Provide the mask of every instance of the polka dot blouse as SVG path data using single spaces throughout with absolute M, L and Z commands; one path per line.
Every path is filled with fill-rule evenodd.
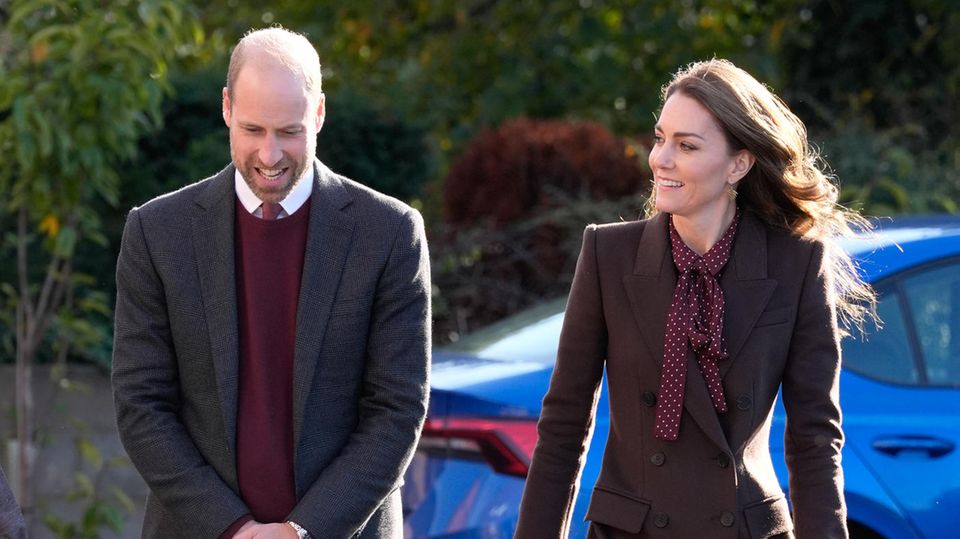
M 664 353 L 654 429 L 656 438 L 664 440 L 676 440 L 679 432 L 686 375 L 688 350 L 692 349 L 696 354 L 700 370 L 706 382 L 715 409 L 719 412 L 727 412 L 727 406 L 717 364 L 728 357 L 722 338 L 724 303 L 723 294 L 717 279 L 728 260 L 739 220 L 739 209 L 731 225 L 717 243 L 701 257 L 683 243 L 673 223 L 672 215 L 668 224 L 673 259 L 679 275 L 667 318 L 664 340 Z

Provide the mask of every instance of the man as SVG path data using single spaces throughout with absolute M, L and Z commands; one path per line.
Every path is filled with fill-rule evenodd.
M 119 432 L 128 454 L 150 488 L 143 528 L 143 537 L 173 538 L 400 537 L 402 525 L 399 489 L 426 413 L 430 342 L 429 269 L 422 219 L 414 209 L 335 174 L 313 157 L 325 110 L 317 52 L 303 36 L 276 27 L 246 34 L 232 53 L 223 101 L 223 118 L 229 129 L 232 164 L 213 177 L 158 198 L 129 212 L 117 265 L 117 297 L 113 382 Z
M 22 539 L 26 537 L 26 528 L 24 519 L 19 506 L 8 484 L 2 468 L 0 466 L 0 539 Z

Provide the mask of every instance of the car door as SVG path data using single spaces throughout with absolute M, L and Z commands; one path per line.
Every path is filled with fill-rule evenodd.
M 960 258 L 917 267 L 878 284 L 879 310 L 884 326 L 863 340 L 857 336 L 844 342 L 844 370 L 855 375 L 846 378 L 841 391 L 848 450 L 856 453 L 920 535 L 929 538 L 956 536 L 960 522 L 960 389 Z

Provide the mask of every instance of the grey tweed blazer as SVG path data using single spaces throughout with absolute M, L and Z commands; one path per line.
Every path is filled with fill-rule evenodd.
M 296 326 L 293 403 L 295 481 L 298 504 L 289 516 L 317 538 L 401 536 L 402 519 L 398 487 L 415 447 L 427 408 L 430 334 L 429 265 L 422 219 L 414 209 L 333 173 L 317 160 Z M 117 295 L 112 382 L 120 437 L 130 457 L 150 488 L 143 528 L 143 537 L 215 538 L 237 519 L 249 512 L 238 492 L 236 450 L 238 366 L 238 331 L 234 249 L 235 168 L 231 165 L 212 177 L 150 201 L 128 214 L 117 265 Z
M 26 531 L 24 519 L 18 504 L 8 484 L 5 476 L 0 466 L 0 539 L 24 539 L 26 536 Z

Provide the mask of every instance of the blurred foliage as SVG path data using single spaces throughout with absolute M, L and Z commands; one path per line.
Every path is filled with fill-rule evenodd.
M 72 466 L 62 466 L 72 471 L 72 486 L 63 495 L 65 500 L 78 508 L 79 519 L 73 520 L 51 511 L 42 511 L 42 523 L 59 539 L 95 539 L 120 535 L 127 518 L 137 510 L 134 502 L 121 488 L 112 482 L 111 472 L 117 469 L 129 467 L 130 461 L 126 455 L 105 456 L 101 448 L 94 443 L 90 425 L 80 418 L 71 418 L 76 434 L 74 438 L 74 449 L 75 461 Z M 90 392 L 91 387 L 69 379 L 62 367 L 51 371 L 51 376 L 56 382 L 56 387 L 72 391 Z
M 947 176 L 947 183 L 912 183 L 912 178 L 891 178 L 908 194 L 932 186 L 934 194 L 897 201 L 896 188 L 870 175 L 872 170 L 834 165 L 851 203 L 872 213 L 950 209 L 951 205 L 928 202 L 954 199 L 950 187 L 958 149 L 956 100 L 960 75 L 960 9 L 945 0 L 887 0 L 866 3 L 849 0 L 685 0 L 677 2 L 582 0 L 575 2 L 545 2 L 538 0 L 426 0 L 378 2 L 361 0 L 315 3 L 298 1 L 267 7 L 231 1 L 229 10 L 208 6 L 201 17 L 225 49 L 248 29 L 277 23 L 308 34 L 320 52 L 333 114 L 337 94 L 346 94 L 390 115 L 426 128 L 429 151 L 440 152 L 430 170 L 432 189 L 425 193 L 428 216 L 437 215 L 447 169 L 478 133 L 515 117 L 572 119 L 598 122 L 624 137 L 648 133 L 659 104 L 659 88 L 680 65 L 714 55 L 729 58 L 769 84 L 795 108 L 826 155 L 836 159 L 839 152 L 862 152 L 852 160 L 883 159 L 901 147 L 915 156 L 923 176 Z M 836 146 L 857 129 L 864 144 Z M 869 153 L 887 147 L 879 156 Z
M 552 190 L 595 199 L 607 199 L 642 193 L 648 190 L 650 176 L 646 166 L 646 148 L 618 139 L 599 123 L 517 119 L 503 123 L 495 129 L 486 129 L 476 136 L 452 165 L 444 181 L 443 206 L 445 221 L 462 225 L 486 221 L 499 226 L 518 221 L 549 205 L 548 191 Z
M 444 198 L 467 197 L 468 190 L 453 195 L 445 180 L 474 139 L 517 117 L 599 123 L 618 137 L 640 141 L 649 134 L 660 100 L 660 88 L 681 64 L 714 56 L 729 58 L 767 83 L 797 111 L 841 184 L 843 202 L 871 214 L 958 210 L 960 141 L 957 112 L 960 77 L 960 9 L 947 0 L 767 0 L 682 0 L 678 1 L 590 0 L 567 2 L 484 0 L 337 0 L 320 3 L 296 0 L 270 5 L 228 0 L 224 3 L 197 3 L 193 11 L 203 28 L 203 41 L 156 48 L 179 57 L 177 66 L 166 60 L 174 95 L 157 108 L 162 87 L 143 73 L 125 73 L 151 97 L 153 114 L 141 116 L 151 126 L 162 120 L 166 129 L 141 137 L 135 149 L 122 155 L 138 158 L 117 176 L 94 175 L 83 189 L 115 193 L 114 199 L 99 194 L 83 218 L 99 219 L 77 236 L 105 240 L 116 250 L 124 216 L 109 205 L 117 199 L 122 209 L 215 172 L 229 160 L 227 135 L 220 116 L 220 94 L 230 47 L 249 29 L 278 24 L 306 34 L 321 53 L 329 113 L 318 144 L 318 154 L 337 171 L 416 204 L 426 215 L 431 240 L 443 241 Z M 113 252 L 87 246 L 76 264 L 94 279 L 90 287 L 111 296 Z M 125 137 L 112 119 L 88 122 L 99 137 Z M 164 1 L 119 2 L 111 10 L 127 13 L 165 5 Z M 539 217 L 539 201 L 507 226 Z M 163 26 L 140 32 L 144 44 L 163 37 Z M 38 236 L 65 221 L 35 219 Z M 0 40 L 5 57 L 14 51 L 31 52 L 7 38 Z M 9 124 L 12 113 L 0 106 L 0 123 Z M 13 346 L 9 334 L 0 330 L 0 346 Z M 13 11 L 0 4 L 0 20 L 8 21 Z M 0 324 L 13 324 L 9 314 L 0 313 Z M 74 109 L 75 95 L 60 99 Z M 202 34 L 188 23 L 177 28 Z M 101 40 L 102 28 L 90 32 Z M 6 231 L 10 217 L 0 217 Z
M 109 244 L 102 216 L 104 207 L 116 206 L 124 165 L 134 158 L 140 136 L 159 125 L 162 97 L 170 89 L 166 81 L 171 63 L 198 50 L 204 34 L 184 2 L 177 0 L 105 3 L 93 0 L 19 0 L 2 5 L 0 21 L 0 148 L 8 158 L 0 162 L 0 226 L 3 232 L 0 254 L 18 262 L 0 269 L 0 311 L 5 326 L 0 341 L 5 357 L 12 357 L 12 346 L 25 350 L 28 358 L 53 356 L 72 346 L 77 355 L 107 363 L 109 352 L 110 299 L 101 286 L 111 278 L 109 266 L 89 264 Z M 14 326 L 21 328 L 17 338 L 10 337 Z M 20 324 L 14 324 L 14 312 L 21 312 Z M 80 248 L 90 249 L 75 257 Z
M 318 138 L 317 156 L 335 171 L 392 196 L 409 201 L 419 197 L 435 166 L 433 156 L 427 144 L 427 132 L 422 123 L 402 120 L 392 111 L 379 109 L 367 100 L 348 91 L 327 97 L 327 112 L 323 128 Z
M 678 65 L 706 56 L 721 55 L 759 67 L 763 73 L 774 74 L 776 64 L 769 51 L 796 12 L 797 0 L 716 0 L 661 2 L 583 0 L 576 2 L 477 0 L 454 2 L 447 0 L 391 1 L 356 0 L 323 3 L 291 2 L 267 8 L 245 8 L 239 5 L 227 15 L 208 12 L 214 28 L 231 28 L 236 35 L 250 26 L 278 23 L 307 34 L 317 47 L 325 64 L 326 85 L 331 94 L 348 89 L 428 124 L 445 154 L 454 156 L 479 129 L 519 116 L 538 118 L 572 117 L 599 121 L 621 134 L 650 130 L 651 113 L 657 109 L 659 87 Z
M 590 223 L 634 220 L 642 213 L 643 197 L 637 194 L 611 199 L 597 199 L 569 194 L 559 190 L 547 189 L 545 194 L 550 203 L 519 220 L 502 227 L 491 227 L 486 222 L 470 226 L 434 225 L 431 248 L 434 320 L 434 340 L 439 344 L 458 340 L 461 336 L 534 304 L 565 295 L 571 284 L 585 224 Z
M 804 3 L 796 23 L 785 30 L 779 57 L 786 84 L 782 94 L 804 121 L 840 180 L 844 202 L 874 216 L 904 213 L 957 212 L 960 199 L 960 117 L 960 11 L 954 3 L 930 0 L 887 0 L 876 2 L 821 0 Z
M 645 164 L 646 148 L 617 138 L 599 123 L 517 119 L 480 133 L 453 164 L 444 182 L 443 210 L 445 225 L 431 228 L 431 249 L 433 258 L 439 261 L 432 275 L 435 285 L 435 315 L 438 339 L 452 338 L 470 327 L 487 324 L 516 311 L 565 292 L 579 246 L 580 233 L 585 223 L 609 220 L 625 214 L 612 211 L 631 203 L 636 207 L 627 213 L 632 220 L 639 214 L 640 201 L 649 190 L 650 175 Z

